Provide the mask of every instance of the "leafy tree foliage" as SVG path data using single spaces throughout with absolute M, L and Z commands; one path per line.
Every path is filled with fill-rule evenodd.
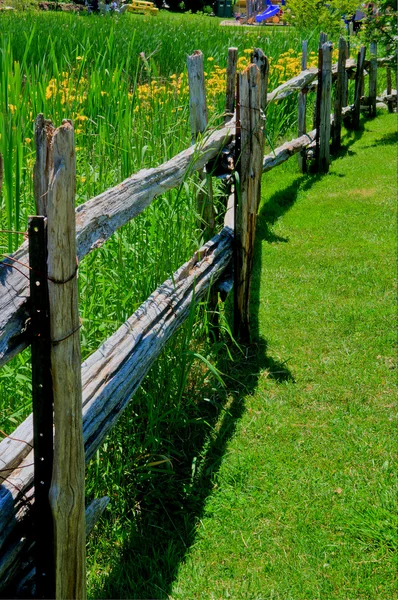
M 396 26 L 398 14 L 396 8 L 396 0 L 378 0 L 377 2 L 373 2 L 368 5 L 367 15 L 365 21 L 365 36 L 367 40 L 376 41 L 386 47 L 390 51 L 397 48 L 397 33 Z
M 327 2 L 320 0 L 287 0 L 286 6 L 285 17 L 287 21 L 301 28 L 324 28 L 328 33 L 340 29 L 343 15 L 349 17 L 353 15 L 358 7 L 358 0 L 330 0 Z

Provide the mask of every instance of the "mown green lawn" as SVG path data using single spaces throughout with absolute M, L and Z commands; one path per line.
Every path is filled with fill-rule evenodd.
M 247 386 L 234 394 L 229 417 L 235 432 L 228 443 L 202 514 L 197 515 L 195 538 L 179 567 L 168 597 L 174 600 L 226 598 L 302 600 L 307 599 L 381 600 L 398 598 L 396 572 L 393 557 L 397 547 L 397 482 L 393 456 L 396 449 L 396 332 L 395 328 L 396 218 L 396 116 L 384 114 L 364 125 L 364 131 L 344 138 L 345 147 L 326 176 L 300 176 L 294 160 L 263 177 L 263 192 L 258 224 L 255 271 L 252 294 L 254 342 L 247 350 L 243 362 L 233 370 L 234 377 Z

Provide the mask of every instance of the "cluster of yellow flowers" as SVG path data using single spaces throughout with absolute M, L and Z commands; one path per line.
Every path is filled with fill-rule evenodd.
M 186 75 L 182 73 L 178 75 L 176 74 L 171 75 L 169 80 L 153 80 L 149 83 L 142 84 L 138 86 L 136 96 L 137 102 L 134 111 L 137 112 L 144 110 L 148 110 L 155 104 L 161 106 L 173 99 L 184 100 L 188 95 L 188 87 Z M 128 96 L 131 101 L 135 95 L 132 92 Z
M 76 79 L 73 75 L 74 68 L 71 75 L 67 72 L 62 72 L 62 79 L 60 80 L 52 78 L 46 88 L 45 98 L 48 100 L 59 95 L 61 104 L 69 103 L 75 100 L 80 104 L 82 104 L 87 96 L 87 92 L 84 88 L 88 81 L 84 78 Z

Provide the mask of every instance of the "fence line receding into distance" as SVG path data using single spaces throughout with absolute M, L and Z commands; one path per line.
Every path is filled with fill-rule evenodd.
M 1 263 L 0 312 L 0 366 L 31 344 L 33 369 L 33 413 L 0 446 L 0 595 L 8 589 L 26 598 L 36 585 L 36 596 L 44 598 L 85 598 L 85 537 L 105 508 L 108 498 L 96 499 L 84 510 L 84 469 L 115 423 L 172 335 L 189 315 L 190 307 L 208 295 L 214 303 L 218 289 L 235 289 L 235 330 L 242 340 L 250 339 L 250 288 L 256 219 L 261 193 L 261 176 L 299 152 L 299 169 L 304 172 L 310 163 L 325 173 L 329 167 L 331 134 L 334 152 L 340 147 L 342 119 L 358 128 L 361 107 L 371 116 L 375 116 L 377 67 L 390 65 L 393 59 L 377 59 L 374 44 L 368 62 L 362 48 L 356 60 L 348 58 L 345 40 L 340 40 L 338 64 L 331 65 L 331 45 L 323 36 L 319 51 L 319 69 L 306 69 L 306 44 L 303 48 L 302 73 L 268 93 L 268 62 L 261 49 L 253 49 L 252 64 L 236 77 L 237 50 L 229 48 L 226 93 L 226 121 L 221 128 L 207 133 L 206 95 L 203 83 L 203 58 L 199 50 L 188 58 L 193 145 L 159 167 L 143 170 L 75 209 L 75 159 L 72 123 L 66 121 L 57 129 L 40 114 L 36 121 L 35 197 L 38 217 L 30 219 L 29 240 Z M 168 280 L 158 287 L 136 312 L 81 365 L 76 281 L 77 261 L 104 243 L 117 229 L 143 211 L 155 197 L 181 184 L 188 175 L 197 172 L 202 181 L 198 208 L 208 242 Z M 298 137 L 263 157 L 266 104 L 284 99 L 298 91 Z M 214 235 L 214 208 L 212 204 L 212 170 L 222 154 L 227 155 L 236 168 L 237 177 L 228 167 L 224 173 L 226 210 L 223 230 Z M 50 538 L 52 560 L 43 562 L 41 532 L 31 526 L 35 517 L 48 520 L 55 539 Z M 307 91 L 317 89 L 314 130 L 306 132 Z M 49 411 L 43 416 L 40 403 L 45 392 L 51 411 L 54 404 L 55 435 L 49 434 Z M 354 104 L 348 105 L 347 79 L 355 77 Z M 365 68 L 369 70 L 369 96 L 363 97 Z M 67 248 L 60 250 L 60 240 L 68 231 Z M 332 81 L 337 85 L 332 108 Z M 47 432 L 47 443 L 42 443 L 43 426 Z M 234 263 L 234 280 L 227 269 Z M 48 274 L 43 277 L 44 262 L 48 264 Z M 47 160 L 49 151 L 55 155 L 52 161 Z M 51 477 L 47 468 L 54 461 Z

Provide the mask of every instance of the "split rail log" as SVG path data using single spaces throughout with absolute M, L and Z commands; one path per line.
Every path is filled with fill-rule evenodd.
M 250 340 L 250 290 L 253 260 L 254 256 L 254 243 L 261 182 L 264 140 L 263 123 L 261 112 L 261 78 L 259 69 L 252 63 L 238 77 L 237 124 L 237 170 L 239 174 L 239 183 L 236 187 L 235 248 L 234 318 L 235 334 L 245 341 Z
M 25 440 L 24 444 L 7 437 L 0 442 L 0 468 L 6 468 L 11 471 L 16 468 L 19 464 L 28 454 L 33 440 L 32 433 L 32 415 L 29 415 L 25 420 L 13 433 L 13 437 L 17 440 Z M 311 145 L 315 138 L 315 129 L 297 139 L 285 143 L 263 158 L 263 163 L 262 167 L 263 173 L 267 172 L 286 161 L 293 155 Z
M 198 303 L 206 294 L 209 288 L 225 270 L 232 258 L 233 236 L 230 228 L 226 227 L 203 247 L 168 280 L 158 288 L 142 306 L 94 353 L 82 364 L 83 410 L 83 431 L 86 461 L 90 460 L 120 416 L 152 365 L 171 337 L 189 314 L 192 302 Z M 22 520 L 28 516 L 32 500 L 33 470 L 31 452 L 25 458 L 3 483 L 0 489 L 0 582 L 4 584 L 6 571 L 15 573 L 19 568 L 23 558 L 22 551 L 27 549 L 31 541 L 26 535 L 29 526 Z
M 208 124 L 208 115 L 206 97 L 205 78 L 204 71 L 203 54 L 200 50 L 196 50 L 192 55 L 187 57 L 187 63 L 189 91 L 190 126 L 191 126 L 192 141 L 194 144 L 198 137 L 205 132 Z M 197 211 L 201 221 L 201 225 L 205 232 L 206 239 L 211 238 L 214 232 L 215 226 L 215 213 L 213 199 L 213 191 L 211 175 L 207 174 L 206 165 L 199 173 L 199 177 L 201 181 L 201 185 L 197 195 Z
M 268 172 L 277 166 L 278 166 L 289 159 L 295 154 L 314 144 L 316 137 L 316 131 L 315 129 L 310 132 L 291 141 L 285 143 L 263 158 L 262 172 L 264 173 Z
M 80 260 L 91 251 L 99 247 L 120 227 L 139 214 L 159 195 L 181 184 L 188 173 L 198 171 L 221 152 L 222 148 L 230 143 L 233 137 L 234 120 L 194 145 L 156 168 L 142 170 L 107 191 L 79 206 L 76 210 L 77 254 Z M 28 246 L 25 242 L 14 254 L 0 262 L 0 366 L 4 365 L 29 344 L 28 328 L 29 322 L 27 271 L 24 267 L 28 262 Z M 308 86 L 317 76 L 317 69 L 312 69 L 302 73 L 283 84 L 267 95 L 267 103 L 282 99 Z
M 307 87 L 317 78 L 318 74 L 318 69 L 314 68 L 310 68 L 302 72 L 298 75 L 281 85 L 272 92 L 268 93 L 267 100 L 268 104 L 272 102 L 278 101 L 287 97 L 294 93 L 299 91 Z

